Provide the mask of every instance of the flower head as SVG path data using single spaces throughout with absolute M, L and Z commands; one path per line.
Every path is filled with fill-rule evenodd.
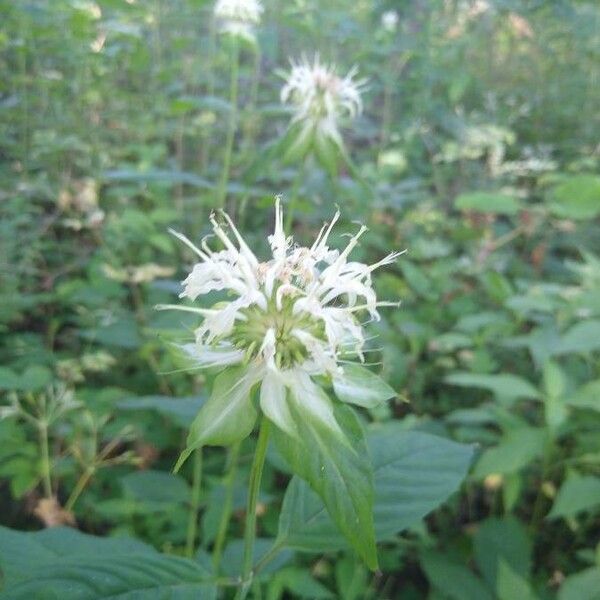
M 383 28 L 388 32 L 392 33 L 396 31 L 398 25 L 399 19 L 398 13 L 394 10 L 388 10 L 383 13 L 381 17 L 381 23 Z
M 281 91 L 281 101 L 292 106 L 294 110 L 293 122 L 302 123 L 305 136 L 312 131 L 341 145 L 342 141 L 338 128 L 340 120 L 344 118 L 353 119 L 362 112 L 361 93 L 367 80 L 354 80 L 357 70 L 354 66 L 345 77 L 339 77 L 335 66 L 322 63 L 317 54 L 311 63 L 305 57 L 299 62 L 292 61 L 292 68 Z
M 339 382 L 344 380 L 346 359 L 354 355 L 363 360 L 365 341 L 360 315 L 365 313 L 371 319 L 379 320 L 378 307 L 392 303 L 378 302 L 372 286 L 371 275 L 376 268 L 394 262 L 400 253 L 393 252 L 371 266 L 348 258 L 367 228 L 361 226 L 342 252 L 328 247 L 328 240 L 340 213 L 323 226 L 311 247 L 296 246 L 284 233 L 282 208 L 277 198 L 274 232 L 268 239 L 272 254 L 268 261 L 260 261 L 248 246 L 227 214 L 223 213 L 224 224 L 211 217 L 214 235 L 222 243 L 223 249 L 214 251 L 204 239 L 198 248 L 181 234 L 174 234 L 192 249 L 200 259 L 183 283 L 182 297 L 192 301 L 213 291 L 228 292 L 229 299 L 207 308 L 189 306 L 163 305 L 157 308 L 172 308 L 198 313 L 204 318 L 195 332 L 195 342 L 183 347 L 197 364 L 204 367 L 241 365 L 241 371 L 231 389 L 247 396 L 254 385 L 261 383 L 260 406 L 263 412 L 283 431 L 294 435 L 295 429 L 288 402 L 295 403 L 296 408 L 334 431 L 338 431 L 329 398 L 312 379 L 317 376 L 325 376 Z
M 220 32 L 238 36 L 253 41 L 254 39 L 254 28 L 260 24 L 261 15 L 264 10 L 260 0 L 217 0 L 214 9 L 214 15 L 218 28 Z

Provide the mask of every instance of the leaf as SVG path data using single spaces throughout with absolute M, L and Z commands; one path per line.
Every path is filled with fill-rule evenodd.
M 19 383 L 19 376 L 15 372 L 8 368 L 0 366 L 0 389 L 10 389 L 8 390 L 18 389 Z
M 255 383 L 254 379 L 244 366 L 227 369 L 217 376 L 214 382 L 212 393 L 209 399 L 202 407 L 191 425 L 187 440 L 187 446 L 179 458 L 174 470 L 178 471 L 194 449 L 207 445 L 227 446 L 243 439 L 251 433 L 257 417 L 257 412 L 251 400 L 251 389 Z
M 322 584 L 312 577 L 309 571 L 305 569 L 296 567 L 287 567 L 277 572 L 269 584 L 269 594 L 268 598 L 281 598 L 285 589 L 290 591 L 294 598 L 305 598 L 311 600 L 325 600 L 334 598 L 333 594 Z
M 591 320 L 581 321 L 572 326 L 563 336 L 558 347 L 554 354 L 582 353 L 586 353 L 600 350 L 600 320 Z
M 549 208 L 556 215 L 560 217 L 579 220 L 592 219 L 600 214 L 600 177 L 593 175 L 583 174 L 572 176 L 566 178 L 550 192 L 550 201 Z
M 472 192 L 459 195 L 455 201 L 455 207 L 460 210 L 471 210 L 479 212 L 512 215 L 519 212 L 520 206 L 516 198 L 502 193 L 480 191 L 482 192 Z
M 483 522 L 477 530 L 474 537 L 474 554 L 476 562 L 481 573 L 492 589 L 497 590 L 499 575 L 500 561 L 505 561 L 506 565 L 518 576 L 527 579 L 531 568 L 531 559 L 532 545 L 523 526 L 513 517 L 501 518 L 491 518 Z
M 600 510 L 600 478 L 593 476 L 581 476 L 575 473 L 571 472 L 561 486 L 547 518 L 572 517 L 583 511 Z
M 396 396 L 395 391 L 381 378 L 366 368 L 356 364 L 349 364 L 344 366 L 342 375 L 337 376 L 333 378 L 333 383 L 334 391 L 338 398 L 344 402 L 353 404 L 367 408 L 374 408 L 386 401 Z
M 371 467 L 362 428 L 352 410 L 342 404 L 336 407 L 335 416 L 349 444 L 340 441 L 331 430 L 320 423 L 297 414 L 295 405 L 289 404 L 299 432 L 298 441 L 276 429 L 275 438 L 278 449 L 290 465 L 293 471 L 308 482 L 313 490 L 318 493 L 335 523 L 357 552 L 371 569 L 377 569 L 377 560 L 373 522 L 373 487 Z
M 600 379 L 592 381 L 585 384 L 575 392 L 573 396 L 568 399 L 567 403 L 571 406 L 578 408 L 594 410 L 600 412 Z
M 506 433 L 497 446 L 487 449 L 481 456 L 474 470 L 474 477 L 483 478 L 492 474 L 507 474 L 517 472 L 543 453 L 546 439 L 546 432 L 542 429 L 527 427 L 520 427 Z
M 493 596 L 483 582 L 465 566 L 457 562 L 446 555 L 438 552 L 426 551 L 421 554 L 420 563 L 431 584 L 447 597 L 453 600 L 493 600 Z
M 368 445 L 372 456 L 375 500 L 373 509 L 375 532 L 378 541 L 391 540 L 399 532 L 415 524 L 444 501 L 457 489 L 466 473 L 472 458 L 473 448 L 425 433 L 403 430 L 397 422 L 373 432 L 368 436 Z M 294 477 L 287 488 L 280 517 L 278 539 L 280 543 L 298 550 L 323 552 L 345 548 L 347 544 L 328 516 L 320 500 L 301 479 Z
M 593 567 L 584 570 L 576 574 L 567 577 L 561 586 L 558 593 L 558 600 L 600 600 L 600 567 Z
M 500 374 L 494 375 L 463 372 L 457 372 L 449 375 L 443 380 L 447 383 L 463 387 L 477 387 L 486 389 L 490 391 L 499 399 L 503 399 L 507 402 L 511 402 L 518 399 L 525 398 L 537 399 L 540 395 L 538 390 L 530 383 L 526 380 L 518 376 L 510 374 Z
M 514 600 L 517 598 L 520 600 L 536 600 L 536 597 L 526 579 L 517 573 L 509 565 L 505 559 L 500 558 L 498 562 L 496 593 L 498 600 Z
M 168 509 L 169 505 L 178 503 L 182 504 L 187 502 L 190 497 L 190 488 L 186 480 L 177 475 L 162 471 L 146 470 L 131 473 L 121 478 L 121 483 L 126 493 L 136 500 L 149 505 L 157 510 Z
M 206 401 L 206 397 L 190 397 L 176 398 L 169 396 L 163 396 L 157 395 L 153 396 L 130 397 L 117 402 L 117 407 L 122 410 L 129 411 L 147 410 L 156 412 L 164 416 L 177 425 L 184 427 L 188 427 L 202 406 Z
M 216 586 L 210 582 L 211 574 L 194 561 L 161 554 L 141 542 L 128 538 L 100 538 L 84 534 L 72 529 L 62 528 L 49 529 L 33 533 L 25 533 L 0 527 L 0 564 L 5 575 L 5 586 L 2 590 L 2 597 L 11 600 L 79 600 L 84 598 L 105 599 L 120 597 L 140 597 L 157 600 L 177 594 L 177 598 L 216 598 Z

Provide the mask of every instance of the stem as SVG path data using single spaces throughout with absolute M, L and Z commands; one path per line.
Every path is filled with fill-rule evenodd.
M 193 473 L 190 511 L 187 529 L 186 546 L 186 556 L 192 558 L 194 553 L 197 530 L 198 517 L 200 501 L 201 482 L 202 474 L 202 448 L 199 448 L 194 451 Z
M 238 81 L 239 67 L 239 50 L 237 38 L 232 35 L 232 59 L 231 70 L 230 93 L 230 102 L 231 108 L 229 117 L 227 135 L 225 143 L 225 147 L 222 174 L 218 189 L 217 204 L 219 208 L 224 208 L 227 194 L 227 187 L 229 180 L 233 147 L 237 124 Z
M 234 600 L 245 600 L 252 583 L 253 571 L 252 572 L 253 560 L 253 556 L 256 534 L 256 509 L 263 469 L 265 461 L 270 429 L 270 422 L 264 415 L 261 419 L 258 439 L 250 474 L 248 503 L 247 505 L 245 535 L 244 536 L 244 551 L 243 570 L 240 584 Z
M 75 486 L 65 505 L 65 509 L 68 513 L 73 510 L 75 504 L 91 478 L 95 471 L 95 466 L 88 466 L 80 477 Z
M 529 525 L 530 531 L 536 531 L 543 516 L 544 502 L 543 484 L 550 471 L 551 462 L 553 450 L 553 442 L 551 440 L 546 443 L 542 460 L 542 466 L 540 476 L 540 483 L 533 506 L 531 518 Z
M 44 491 L 45 498 L 52 498 L 51 468 L 49 451 L 48 432 L 48 427 L 46 422 L 43 421 L 38 423 L 38 428 L 40 445 L 42 464 L 42 480 Z
M 231 447 L 228 463 L 228 471 L 225 483 L 225 494 L 223 510 L 213 550 L 212 559 L 214 572 L 218 574 L 224 546 L 232 512 L 233 502 L 233 490 L 237 472 L 238 463 L 240 448 L 240 442 Z

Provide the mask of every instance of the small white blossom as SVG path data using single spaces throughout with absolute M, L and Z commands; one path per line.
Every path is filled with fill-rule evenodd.
M 353 119 L 362 112 L 361 94 L 366 82 L 364 79 L 354 80 L 358 68 L 353 67 L 344 78 L 339 76 L 334 65 L 330 65 L 320 62 L 319 56 L 315 56 L 312 63 L 305 58 L 298 62 L 291 61 L 292 68 L 281 91 L 281 101 L 292 106 L 294 110 L 293 122 L 303 123 L 303 135 L 309 135 L 313 132 L 333 140 L 341 146 L 342 142 L 338 127 L 341 119 Z
M 383 28 L 387 31 L 391 33 L 395 32 L 399 21 L 399 17 L 398 13 L 394 10 L 388 10 L 383 13 L 381 19 L 381 23 Z
M 214 9 L 214 15 L 217 26 L 220 32 L 242 37 L 251 41 L 254 40 L 254 30 L 260 23 L 263 7 L 259 0 L 217 0 Z
M 348 259 L 367 228 L 361 227 L 341 252 L 329 248 L 328 239 L 340 215 L 336 213 L 330 223 L 323 226 L 311 247 L 299 247 L 284 233 L 282 208 L 277 198 L 274 232 L 268 239 L 272 253 L 270 260 L 261 262 L 250 249 L 227 214 L 222 214 L 230 232 L 212 216 L 211 221 L 215 236 L 225 248 L 215 252 L 204 239 L 199 248 L 182 235 L 172 232 L 201 259 L 183 282 L 181 297 L 194 301 L 200 296 L 216 291 L 226 291 L 231 299 L 214 304 L 211 308 L 159 304 L 158 309 L 175 309 L 197 313 L 204 319 L 195 332 L 195 343 L 185 345 L 184 350 L 201 367 L 247 365 L 245 374 L 238 384 L 242 390 L 261 382 L 260 406 L 263 412 L 284 431 L 293 434 L 294 428 L 287 401 L 297 402 L 302 409 L 334 431 L 338 430 L 328 397 L 313 380 L 314 376 L 324 375 L 334 379 L 343 377 L 343 360 L 353 355 L 363 360 L 365 340 L 359 314 L 366 313 L 369 319 L 379 320 L 378 307 L 398 304 L 378 301 L 372 286 L 371 273 L 379 267 L 394 262 L 401 253 L 393 252 L 371 266 Z

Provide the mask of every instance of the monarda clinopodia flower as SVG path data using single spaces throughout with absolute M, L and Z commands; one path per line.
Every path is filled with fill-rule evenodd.
M 368 407 L 384 385 L 389 399 L 394 392 L 368 369 L 348 360 L 353 357 L 363 362 L 365 341 L 360 315 L 379 320 L 378 307 L 398 304 L 378 301 L 370 279 L 374 270 L 395 261 L 400 253 L 394 252 L 372 265 L 351 261 L 348 257 L 367 228 L 361 227 L 341 252 L 328 247 L 329 236 L 339 216 L 339 211 L 329 224 L 324 225 L 311 247 L 299 247 L 284 233 L 282 208 L 277 198 L 274 233 L 268 238 L 272 253 L 270 260 L 260 261 L 248 246 L 227 214 L 223 213 L 223 226 L 213 214 L 211 221 L 214 233 L 223 245 L 221 250 L 213 250 L 204 239 L 198 248 L 181 234 L 175 233 L 200 259 L 184 282 L 181 297 L 193 301 L 211 292 L 227 292 L 230 298 L 207 308 L 179 305 L 158 305 L 158 309 L 177 309 L 200 314 L 203 319 L 195 334 L 195 341 L 182 347 L 197 366 L 226 368 L 234 371 L 234 376 L 218 376 L 212 396 L 202 408 L 192 427 L 185 456 L 201 445 L 226 445 L 249 435 L 255 423 L 257 412 L 252 399 L 252 389 L 260 387 L 258 407 L 281 431 L 293 437 L 299 436 L 296 418 L 305 418 L 324 427 L 343 442 L 343 434 L 335 418 L 331 399 L 316 380 L 331 382 L 339 400 Z
M 191 424 L 186 448 L 175 465 L 177 470 L 192 452 L 206 445 L 226 446 L 240 443 L 260 423 L 250 476 L 247 515 L 254 515 L 260 480 L 271 429 L 276 447 L 292 471 L 318 494 L 331 518 L 349 542 L 371 569 L 377 569 L 376 537 L 373 516 L 373 474 L 362 425 L 348 404 L 372 409 L 395 396 L 394 391 L 375 374 L 360 363 L 366 354 L 363 320 L 379 320 L 378 308 L 397 304 L 378 301 L 372 285 L 372 272 L 395 261 L 400 253 L 392 252 L 371 266 L 350 259 L 350 255 L 367 229 L 361 226 L 341 252 L 328 246 L 330 235 L 340 213 L 323 226 L 311 247 L 297 246 L 284 232 L 282 208 L 277 198 L 274 232 L 268 238 L 272 256 L 262 262 L 251 250 L 226 213 L 210 218 L 219 249 L 205 239 L 197 247 L 181 234 L 174 234 L 200 258 L 184 281 L 181 297 L 192 301 L 193 305 L 160 305 L 158 309 L 176 309 L 198 314 L 202 319 L 192 342 L 181 346 L 197 367 L 220 367 L 210 395 Z M 246 522 L 244 590 L 251 579 L 254 516 Z M 215 293 L 222 299 L 207 307 L 194 305 L 198 298 Z
M 263 7 L 259 0 L 217 0 L 214 9 L 214 16 L 219 32 L 241 37 L 250 41 L 255 41 L 254 28 L 260 24 Z
M 286 76 L 286 82 L 281 91 L 281 101 L 293 108 L 293 114 L 289 138 L 291 142 L 286 154 L 288 161 L 304 157 L 310 150 L 314 150 L 320 160 L 326 164 L 331 164 L 332 160 L 330 154 L 338 152 L 343 149 L 343 142 L 339 128 L 342 123 L 353 119 L 361 113 L 363 107 L 361 97 L 366 81 L 362 79 L 356 80 L 357 68 L 353 67 L 344 78 L 339 76 L 334 65 L 329 65 L 321 62 L 317 55 L 311 63 L 306 57 L 299 62 L 292 61 L 292 68 Z

